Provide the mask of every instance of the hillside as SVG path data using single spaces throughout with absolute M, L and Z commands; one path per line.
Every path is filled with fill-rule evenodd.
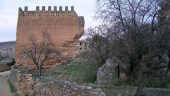
M 15 54 L 15 41 L 10 41 L 8 42 L 0 42 L 0 55 L 6 58 L 14 58 Z
M 9 47 L 15 47 L 15 42 L 17 41 L 10 41 L 8 42 L 0 42 L 0 48 Z

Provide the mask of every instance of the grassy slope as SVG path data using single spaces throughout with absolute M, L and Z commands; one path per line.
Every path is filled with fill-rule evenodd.
M 61 79 L 66 80 L 72 82 L 76 82 L 79 84 L 86 84 L 83 82 L 89 82 L 95 84 L 96 84 L 95 78 L 96 78 L 97 69 L 95 67 L 95 61 L 91 59 L 85 59 L 79 58 L 72 61 L 62 63 L 62 65 L 56 68 L 55 68 L 48 70 L 43 70 L 42 73 L 42 82 L 46 82 L 54 80 Z M 101 89 L 109 96 L 111 95 L 116 96 L 119 94 L 121 94 L 121 96 L 133 96 L 136 90 L 136 88 L 112 88 L 106 87 Z M 137 73 L 135 72 L 129 76 L 129 77 L 128 81 L 122 80 L 117 79 L 119 78 L 114 78 L 109 84 L 109 85 L 122 86 L 128 86 L 128 85 L 137 87 L 138 81 L 134 76 L 136 75 L 137 77 Z M 155 88 L 158 87 L 169 88 L 168 86 L 170 82 L 170 77 L 165 77 L 167 78 L 161 81 L 152 80 L 148 79 L 145 76 L 144 83 L 144 87 L 151 87 Z M 144 90 L 145 95 L 143 96 L 169 96 L 170 92 L 158 91 L 146 91 Z M 33 76 L 38 77 L 38 72 L 29 72 L 34 75 Z

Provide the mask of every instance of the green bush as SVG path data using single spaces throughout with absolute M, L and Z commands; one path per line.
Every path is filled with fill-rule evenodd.
M 119 79 L 116 77 L 115 79 L 114 77 L 112 81 L 113 85 L 118 86 L 120 85 Z
M 11 93 L 15 93 L 16 91 L 14 88 L 14 87 L 9 80 L 8 81 L 10 88 Z
M 137 69 L 134 69 L 129 75 L 126 81 L 129 85 L 137 87 L 138 85 L 138 74 Z
M 160 87 L 163 88 L 168 88 L 168 83 L 169 85 L 170 80 L 165 79 L 161 81 L 163 82 L 160 83 Z
M 88 58 L 86 62 L 84 62 L 85 67 L 83 69 L 81 73 L 81 77 L 83 78 L 83 82 L 91 82 L 92 83 L 96 81 L 97 73 L 99 67 L 97 63 L 96 65 L 96 61 L 94 59 Z
M 16 63 L 14 59 L 9 63 L 6 64 L 11 67 L 12 66 Z
M 148 87 L 157 88 L 168 88 L 169 86 L 168 85 L 170 81 L 170 78 L 166 77 L 168 78 L 164 78 L 163 80 L 158 80 L 146 78 L 144 80 L 144 87 Z
M 130 82 L 130 85 L 133 86 L 137 87 L 138 85 L 138 79 L 131 77 L 130 80 L 131 84 Z
M 119 79 L 119 84 L 122 85 L 126 86 L 127 84 L 125 80 L 123 79 Z
M 67 71 L 66 75 L 70 75 L 69 76 L 77 74 L 79 71 L 80 73 L 82 69 L 83 71 L 84 65 L 78 65 L 74 64 L 76 65 L 70 65 L 64 68 L 64 70 L 68 70 Z
M 149 80 L 150 79 L 145 79 L 144 82 L 144 86 L 154 88 L 159 87 L 160 83 L 156 80 L 151 79 Z
M 75 65 L 74 68 L 76 68 L 76 70 L 79 70 L 78 72 L 75 76 L 76 80 L 76 82 L 82 82 L 80 83 L 87 82 L 94 83 L 96 81 L 97 73 L 99 67 L 95 60 L 91 58 L 86 58 L 86 60 L 82 61 L 81 60 L 81 65 L 77 65 L 82 67 L 80 68 L 78 68 L 77 66 L 77 69 Z M 78 69 L 82 69 L 80 70 Z
M 97 75 L 97 70 L 87 70 L 90 72 L 85 73 L 83 79 L 84 82 L 95 82 Z

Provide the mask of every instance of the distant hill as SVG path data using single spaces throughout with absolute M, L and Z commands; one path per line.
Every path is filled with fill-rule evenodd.
M 15 46 L 16 41 L 10 41 L 8 42 L 0 42 L 0 48 L 8 47 L 13 46 Z
M 6 58 L 6 59 L 9 58 L 14 58 L 15 56 L 15 45 L 16 41 L 11 41 L 7 42 L 0 42 L 0 55 Z

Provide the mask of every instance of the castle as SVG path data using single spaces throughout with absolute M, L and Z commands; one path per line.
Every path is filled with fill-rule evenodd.
M 59 11 L 55 5 L 53 11 L 51 10 L 51 6 L 48 6 L 48 11 L 45 10 L 45 6 L 42 6 L 42 10 L 39 10 L 39 6 L 36 6 L 36 11 L 28 11 L 28 7 L 26 6 L 23 12 L 22 8 L 19 8 L 18 18 L 17 29 L 16 37 L 17 37 L 16 41 L 15 54 L 15 59 L 18 65 L 25 65 L 25 64 L 29 65 L 28 62 L 24 61 L 26 59 L 21 53 L 22 48 L 24 45 L 28 45 L 28 36 L 29 38 L 30 34 L 33 34 L 41 40 L 41 32 L 45 29 L 47 29 L 47 31 L 51 36 L 57 48 L 61 53 L 61 54 L 64 58 L 64 60 L 68 60 L 68 59 L 73 57 L 77 54 L 78 54 L 79 49 L 78 42 L 79 38 L 81 37 L 84 32 L 84 22 L 85 24 L 84 17 L 82 16 L 78 16 L 76 12 L 74 10 L 74 6 L 71 6 L 71 11 L 69 11 L 67 6 L 66 6 L 64 11 L 63 11 L 61 6 L 59 6 Z M 55 63 L 48 63 L 49 65 L 51 64 L 52 65 Z

